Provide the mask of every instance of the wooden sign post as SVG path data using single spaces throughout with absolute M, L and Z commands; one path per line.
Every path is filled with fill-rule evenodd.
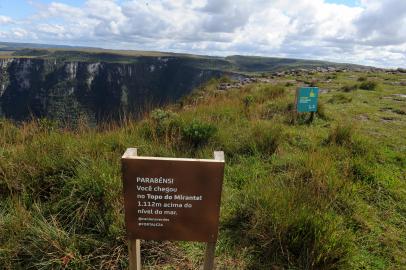
M 184 159 L 149 157 L 141 157 L 137 155 L 137 149 L 129 148 L 122 157 L 125 221 L 126 229 L 129 242 L 129 260 L 130 270 L 141 270 L 140 239 L 149 240 L 164 240 L 195 241 L 207 243 L 205 255 L 204 270 L 211 270 L 214 266 L 215 243 L 217 242 L 221 194 L 224 171 L 224 152 L 214 152 L 215 159 Z

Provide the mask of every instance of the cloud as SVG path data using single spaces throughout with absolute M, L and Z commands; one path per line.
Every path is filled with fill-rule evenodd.
M 357 27 L 357 34 L 361 41 L 366 44 L 379 46 L 382 45 L 398 45 L 406 42 L 406 1 L 398 0 L 383 0 L 379 1 L 373 0 L 364 1 L 366 8 L 359 18 L 354 22 Z
M 218 55 L 243 54 L 319 59 L 382 66 L 406 66 L 406 2 L 402 0 L 362 0 L 359 6 L 352 7 L 340 4 L 333 4 L 320 0 L 180 0 L 126 0 L 122 1 L 108 0 L 87 0 L 80 8 L 60 3 L 54 2 L 35 6 L 37 14 L 14 23 L 18 24 L 18 29 L 3 28 L 2 25 L 13 22 L 12 18 L 0 16 L 0 31 L 2 37 L 24 39 L 24 37 L 40 42 L 98 46 L 111 48 L 174 51 Z
M 13 22 L 13 20 L 9 17 L 1 15 L 0 16 L 0 27 L 3 25 L 9 24 Z

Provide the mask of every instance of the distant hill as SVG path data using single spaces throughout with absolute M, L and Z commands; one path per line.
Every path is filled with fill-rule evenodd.
M 16 43 L 0 42 L 0 116 L 22 121 L 31 117 L 43 117 L 70 122 L 75 122 L 84 117 L 91 122 L 97 122 L 112 118 L 116 119 L 125 115 L 141 115 L 152 108 L 175 102 L 187 95 L 195 88 L 214 78 L 218 78 L 227 75 L 234 78 L 257 75 L 304 69 L 315 71 L 347 69 L 369 70 L 369 67 L 320 61 L 280 58 L 237 56 L 221 57 L 148 51 L 112 50 L 40 44 Z
M 57 49 L 55 48 L 64 49 L 70 49 L 74 48 L 81 49 L 93 49 L 89 47 L 72 46 L 64 45 L 39 44 L 37 43 L 21 43 L 5 42 L 1 42 L 0 40 L 0 50 L 5 51 L 13 51 L 30 48 L 33 49 Z
M 369 69 L 369 67 L 351 64 L 312 60 L 283 58 L 252 56 L 244 56 L 238 55 L 223 57 L 164 52 L 150 51 L 122 50 L 113 50 L 97 48 L 42 44 L 0 42 L 0 53 L 9 52 L 6 56 L 20 58 L 31 57 L 46 59 L 55 59 L 65 61 L 98 62 L 123 63 L 133 63 L 137 62 L 139 57 L 173 57 L 178 58 L 195 67 L 206 69 L 242 73 L 256 73 L 282 71 L 292 69 L 307 69 L 321 67 L 327 68 L 328 67 L 344 69 Z

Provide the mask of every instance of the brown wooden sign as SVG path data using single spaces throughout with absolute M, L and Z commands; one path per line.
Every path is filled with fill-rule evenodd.
M 194 241 L 205 242 L 213 242 L 217 241 L 221 194 L 224 171 L 224 161 L 214 160 L 143 157 L 131 155 L 124 155 L 122 161 L 125 217 L 126 231 L 129 239 Z

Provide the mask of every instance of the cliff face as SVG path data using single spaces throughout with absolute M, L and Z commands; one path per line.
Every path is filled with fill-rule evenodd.
M 17 58 L 11 59 L 0 59 L 0 115 L 17 120 L 24 120 L 31 117 L 45 117 L 70 122 L 74 122 L 81 118 L 85 118 L 92 122 L 96 122 L 108 119 L 117 119 L 121 116 L 141 113 L 155 106 L 173 102 L 190 93 L 192 89 L 212 78 L 221 76 L 221 72 L 194 67 L 175 57 L 139 57 L 135 63 L 79 62 L 44 59 Z

